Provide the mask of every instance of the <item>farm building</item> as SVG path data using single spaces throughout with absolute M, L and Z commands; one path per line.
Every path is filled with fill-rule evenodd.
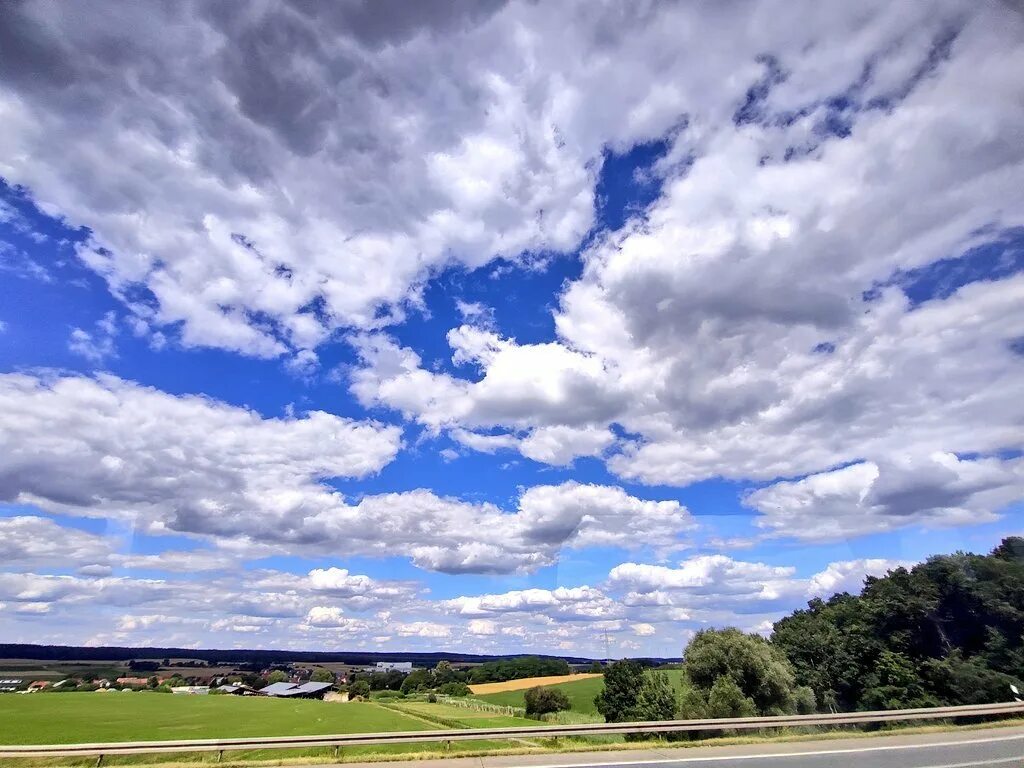
M 150 679 L 142 677 L 120 677 L 116 679 L 116 684 L 124 686 L 133 686 L 144 687 L 148 685 Z
M 257 692 L 261 695 L 276 697 L 299 698 L 313 698 L 322 699 L 331 689 L 331 683 L 306 683 L 299 685 L 292 683 L 279 682 L 269 685 Z
M 255 690 L 248 686 L 240 684 L 224 684 L 214 689 L 214 690 L 220 693 L 234 695 L 253 695 L 257 693 Z
M 210 686 L 192 685 L 187 685 L 185 686 L 179 686 L 171 687 L 172 694 L 189 695 L 205 695 L 210 693 Z
M 385 672 L 392 671 L 396 671 L 404 673 L 408 673 L 412 671 L 412 662 L 377 662 L 374 671 L 381 671 Z

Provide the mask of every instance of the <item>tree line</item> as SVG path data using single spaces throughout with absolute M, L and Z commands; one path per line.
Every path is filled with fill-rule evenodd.
M 665 673 L 651 672 L 632 659 L 616 662 L 605 671 L 605 686 L 594 702 L 607 722 L 781 715 L 985 703 L 1011 700 L 1011 685 L 1021 687 L 1024 676 L 1024 538 L 1010 536 L 988 555 L 961 553 L 933 557 L 911 569 L 897 568 L 883 577 L 868 577 L 859 595 L 844 593 L 808 602 L 808 606 L 776 622 L 769 638 L 732 628 L 700 630 L 684 650 L 684 692 L 678 698 Z

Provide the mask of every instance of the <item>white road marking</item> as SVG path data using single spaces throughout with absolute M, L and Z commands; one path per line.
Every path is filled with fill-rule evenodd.
M 702 757 L 686 757 L 624 761 L 591 762 L 538 764 L 524 763 L 521 768 L 598 768 L 618 766 L 646 765 L 757 759 L 761 760 L 808 756 L 820 756 L 853 753 L 964 746 L 1019 740 L 1024 740 L 1024 733 L 1005 736 L 966 740 L 853 748 L 793 752 L 734 755 L 721 755 Z M 927 767 L 930 768 L 960 768 L 987 763 L 970 762 L 952 765 Z M 1015 760 L 1024 762 L 1024 757 L 1019 758 L 1010 758 L 993 762 L 1011 762 Z

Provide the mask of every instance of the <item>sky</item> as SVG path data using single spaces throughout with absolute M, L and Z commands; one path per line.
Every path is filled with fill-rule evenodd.
M 699 628 L 733 626 L 764 634 L 785 613 L 936 553 L 990 550 L 1004 536 L 1024 533 L 1024 11 L 1012 1 L 822 3 L 798 0 L 714 3 L 510 2 L 42 2 L 27 0 L 0 7 L 0 642 L 675 657 Z

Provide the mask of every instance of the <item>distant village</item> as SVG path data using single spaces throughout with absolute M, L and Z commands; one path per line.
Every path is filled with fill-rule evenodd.
M 68 677 L 54 680 L 8 677 L 0 678 L 0 693 L 28 694 L 65 691 L 108 693 L 154 691 L 179 695 L 225 695 L 315 699 L 334 701 L 346 701 L 372 689 L 390 688 L 398 690 L 413 670 L 412 662 L 377 662 L 371 666 L 332 665 L 341 669 L 332 669 L 325 666 L 275 665 L 255 671 L 243 669 L 225 670 L 221 667 L 202 668 L 203 662 L 173 662 L 166 658 L 163 663 L 152 661 L 132 661 L 129 666 L 133 674 L 124 676 Z M 174 671 L 174 667 L 182 667 L 181 671 Z

